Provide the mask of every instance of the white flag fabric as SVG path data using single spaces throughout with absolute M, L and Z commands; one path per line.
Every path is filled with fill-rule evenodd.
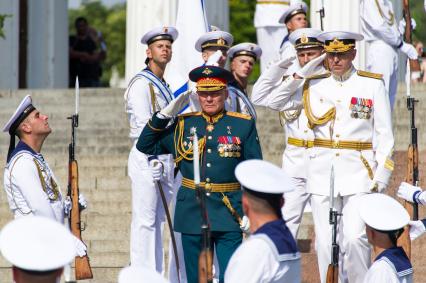
M 195 50 L 195 43 L 199 37 L 209 31 L 209 27 L 206 16 L 204 0 L 179 0 L 176 22 L 175 26 L 179 32 L 179 36 L 173 44 L 173 53 L 172 58 L 167 67 L 165 74 L 165 79 L 168 82 L 176 97 L 181 93 L 188 90 L 188 75 L 191 70 L 203 64 L 201 53 Z

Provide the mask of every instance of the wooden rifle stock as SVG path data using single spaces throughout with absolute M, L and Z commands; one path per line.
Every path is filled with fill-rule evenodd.
M 199 256 L 198 269 L 199 279 L 199 283 L 209 283 L 213 282 L 213 275 L 212 271 L 213 259 L 213 254 L 210 248 L 203 249 Z
M 409 0 L 403 0 L 403 16 L 406 23 L 405 28 L 404 37 L 404 41 L 411 44 L 412 42 L 412 35 L 411 22 L 411 18 L 409 4 Z M 419 60 L 414 60 L 410 59 L 410 67 L 412 71 L 416 72 L 420 72 L 421 69 L 420 66 Z
M 338 265 L 329 264 L 327 271 L 326 282 L 327 283 L 338 283 Z

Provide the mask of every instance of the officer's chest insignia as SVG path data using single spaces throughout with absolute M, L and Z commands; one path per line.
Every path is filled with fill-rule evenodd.
M 212 132 L 214 129 L 214 125 L 212 124 L 208 124 L 206 128 L 206 129 L 208 132 Z
M 218 139 L 218 145 L 217 149 L 218 149 L 219 156 L 224 157 L 235 157 L 239 158 L 241 155 L 241 141 L 239 137 L 235 136 L 219 136 Z
M 370 119 L 373 105 L 373 100 L 371 99 L 362 98 L 352 97 L 351 102 L 349 107 L 351 111 L 351 116 L 352 118 L 363 119 Z

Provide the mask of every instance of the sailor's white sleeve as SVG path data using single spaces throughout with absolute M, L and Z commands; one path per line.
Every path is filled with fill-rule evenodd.
M 230 283 L 239 283 L 243 282 L 247 283 L 270 282 L 273 278 L 273 276 L 278 267 L 278 263 L 268 245 L 264 240 L 258 239 L 250 239 L 245 242 L 235 251 L 228 264 L 225 274 L 225 282 Z
M 268 107 L 269 94 L 272 90 L 280 84 L 283 76 L 287 69 L 278 68 L 280 67 L 272 65 L 263 72 L 254 85 L 252 91 L 250 98 L 254 105 Z
M 400 282 L 395 272 L 385 261 L 381 260 L 379 260 L 372 265 L 368 271 L 364 279 L 363 283 L 400 283 Z
M 287 77 L 282 83 L 271 91 L 269 96 L 268 103 L 268 107 L 274 110 L 281 111 L 300 109 L 303 105 L 301 99 L 296 99 L 296 96 L 294 96 L 304 83 L 305 79 L 296 79 L 292 76 Z
M 376 88 L 374 92 L 373 108 L 374 114 L 374 129 L 373 148 L 375 151 L 375 158 L 377 162 L 377 169 L 375 173 L 374 180 L 379 181 L 387 185 L 394 168 L 394 163 L 392 159 L 394 143 L 394 139 L 392 127 L 390 104 L 389 99 L 386 93 L 383 81 L 378 81 L 375 85 Z
M 31 210 L 33 215 L 44 216 L 52 219 L 56 219 L 56 217 L 47 195 L 44 191 L 42 185 L 38 171 L 35 163 L 33 157 L 25 155 L 15 161 L 11 175 L 12 190 L 19 190 L 22 194 Z
M 132 84 L 126 91 L 126 110 L 129 114 L 130 126 L 133 128 L 137 128 L 137 133 L 136 137 L 138 137 L 142 131 L 146 124 L 152 116 L 154 112 L 152 108 L 150 88 L 148 82 L 143 79 L 136 79 Z M 161 109 L 156 109 L 157 112 Z
M 383 0 L 365 0 L 361 2 L 360 10 L 361 8 L 360 14 L 361 18 L 368 27 L 371 28 L 372 33 L 379 39 L 383 40 L 391 46 L 396 47 L 400 45 L 402 41 L 401 36 L 399 32 L 395 23 L 396 19 L 394 17 L 394 23 L 390 26 L 387 21 L 383 16 L 390 17 L 390 15 L 381 15 L 380 8 L 379 6 L 382 5 Z

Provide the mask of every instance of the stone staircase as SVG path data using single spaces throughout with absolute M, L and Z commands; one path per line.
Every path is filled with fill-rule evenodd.
M 80 94 L 80 118 L 77 133 L 77 150 L 76 154 L 79 165 L 80 179 L 80 189 L 88 199 L 89 207 L 81 214 L 86 226 L 83 236 L 88 248 L 95 279 L 85 281 L 92 283 L 111 283 L 116 282 L 118 271 L 129 263 L 129 234 L 131 214 L 131 195 L 130 184 L 127 174 L 127 160 L 130 144 L 128 137 L 128 124 L 124 109 L 122 89 L 81 89 Z M 70 121 L 66 119 L 74 110 L 74 90 L 22 90 L 16 91 L 0 90 L 0 127 L 6 122 L 24 95 L 31 94 L 35 104 L 41 112 L 49 115 L 49 121 L 53 131 L 44 144 L 43 153 L 58 179 L 64 193 L 66 192 L 67 180 L 68 144 L 70 140 Z M 283 131 L 276 113 L 259 107 L 257 110 L 259 118 L 257 126 L 265 159 L 280 165 L 284 142 Z M 298 241 L 302 252 L 303 272 L 303 282 L 318 282 L 313 230 L 311 215 L 306 212 Z M 408 122 L 408 115 L 402 95 L 405 87 L 401 86 L 394 114 L 394 126 L 396 138 L 396 150 L 405 150 L 409 139 Z M 418 105 L 419 149 L 426 148 L 426 125 L 419 123 L 426 118 L 426 101 Z M 11 219 L 4 191 L 0 191 L 0 228 Z M 404 153 L 398 153 L 398 169 L 393 177 L 393 187 L 402 180 L 405 169 Z M 0 282 L 11 282 L 11 274 L 8 263 L 0 257 Z M 1 133 L 0 138 L 0 162 L 5 163 L 9 139 L 7 134 Z M 416 282 L 421 282 L 419 275 L 426 275 L 426 270 L 421 269 L 420 257 L 416 257 L 414 263 L 421 273 L 416 272 Z M 419 96 L 426 91 L 426 85 L 412 86 L 412 94 Z M 421 166 L 421 177 L 426 170 L 426 164 Z M 425 241 L 415 243 L 424 247 Z M 0 180 L 3 184 L 3 173 Z

